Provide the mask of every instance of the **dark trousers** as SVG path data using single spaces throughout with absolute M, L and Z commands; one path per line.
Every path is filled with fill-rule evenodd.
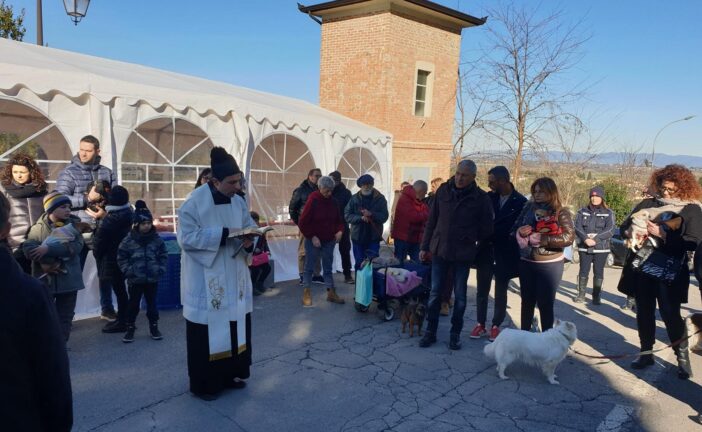
M 370 254 L 373 258 L 379 256 L 380 242 L 371 242 L 366 244 L 360 243 L 354 241 L 352 244 L 352 248 L 354 256 L 355 264 L 355 269 L 360 271 L 361 264 Z
M 257 266 L 253 266 L 249 267 L 253 288 L 255 290 L 262 291 L 266 288 L 263 286 L 264 282 L 270 273 L 271 271 L 271 267 L 269 263 L 267 263 Z
M 156 298 L 157 292 L 157 283 L 131 284 L 130 282 L 129 287 L 129 293 L 128 312 L 125 318 L 128 324 L 134 324 L 139 313 L 142 294 L 145 299 L 147 310 L 147 317 L 150 323 L 155 323 L 158 321 L 159 317 Z
M 604 268 L 606 264 L 608 253 L 590 253 L 580 252 L 579 257 L 580 257 L 579 270 L 579 277 L 587 279 L 589 276 L 590 269 L 592 266 L 595 279 L 604 279 Z
M 351 260 L 351 248 L 350 231 L 347 225 L 343 232 L 342 237 L 339 243 L 339 252 L 341 257 L 343 273 L 346 278 L 350 278 L 352 269 Z
M 99 286 L 101 298 L 102 311 L 112 310 L 112 293 L 114 293 L 117 300 L 118 314 L 118 321 L 122 323 L 126 323 L 129 300 L 127 289 L 124 277 L 121 275 L 114 275 L 113 277 L 103 278 L 99 279 Z M 103 297 L 109 298 L 109 305 L 107 308 L 103 302 Z
M 492 325 L 499 327 L 504 321 L 506 314 L 508 284 L 510 280 L 504 272 L 495 272 L 495 267 L 494 256 L 491 250 L 484 250 L 476 257 L 477 279 L 477 293 L 476 297 L 477 309 L 477 322 L 485 326 L 487 318 L 488 300 L 493 278 L 495 278 L 494 307 Z
M 467 301 L 466 297 L 467 293 L 467 283 L 470 267 L 470 262 L 447 261 L 436 255 L 432 258 L 431 281 L 432 286 L 428 305 L 427 324 L 427 332 L 436 334 L 437 329 L 440 309 L 442 301 L 442 289 L 446 278 L 450 268 L 453 267 L 454 273 L 453 279 L 455 300 L 451 322 L 450 334 L 460 334 L 463 327 L 463 317 L 465 312 Z
M 541 263 L 526 261 L 521 260 L 519 266 L 519 274 L 521 295 L 522 299 L 521 310 L 521 330 L 530 330 L 535 311 L 535 306 L 538 306 L 541 320 L 541 327 L 543 332 L 553 327 L 555 295 L 561 280 L 564 266 L 564 261 Z
M 642 352 L 652 349 L 655 342 L 656 318 L 655 319 L 656 301 L 657 301 L 660 314 L 671 342 L 679 340 L 685 333 L 684 322 L 680 314 L 681 305 L 678 291 L 659 281 L 642 275 L 638 278 L 639 284 L 636 290 L 636 316 L 641 348 Z
M 72 321 L 75 314 L 75 309 L 77 298 L 77 291 L 54 294 L 53 296 L 63 336 L 65 341 L 69 340 L 72 325 Z
M 454 289 L 454 282 L 455 274 L 453 265 L 449 265 L 446 271 L 446 276 L 444 279 L 441 289 L 441 303 L 449 303 L 451 299 Z
M 419 263 L 419 250 L 420 246 L 419 243 L 412 243 L 397 239 L 396 238 L 394 242 L 395 248 L 395 257 L 401 262 L 399 263 L 404 263 L 408 256 L 413 261 Z

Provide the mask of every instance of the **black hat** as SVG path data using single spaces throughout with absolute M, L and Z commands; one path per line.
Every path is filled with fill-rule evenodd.
M 129 201 L 129 194 L 126 188 L 122 186 L 118 185 L 113 187 L 109 195 L 108 201 L 109 205 L 118 206 L 126 205 Z
M 334 182 L 340 183 L 341 181 L 341 173 L 338 171 L 334 171 L 329 174 L 329 177 L 331 177 L 336 181 Z
M 154 221 L 151 213 L 147 207 L 145 202 L 142 200 L 137 200 L 135 204 L 135 208 L 133 216 L 133 223 L 137 224 L 148 221 Z
M 605 193 L 603 188 L 599 186 L 595 186 L 597 187 L 593 187 L 590 192 L 590 197 L 595 196 L 597 196 L 603 199 L 603 201 L 605 197 Z
M 225 178 L 240 173 L 241 171 L 238 165 L 233 157 L 227 153 L 225 149 L 221 147 L 213 147 L 210 153 L 212 173 L 213 177 L 221 181 Z

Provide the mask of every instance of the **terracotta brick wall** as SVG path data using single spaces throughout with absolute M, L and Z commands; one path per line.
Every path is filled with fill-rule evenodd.
M 432 165 L 432 177 L 447 177 L 450 160 L 455 112 L 455 94 L 461 37 L 460 33 L 438 28 L 395 13 L 384 12 L 362 16 L 326 20 L 322 26 L 320 80 L 320 106 L 391 132 L 394 138 L 393 153 L 393 186 L 397 187 L 402 180 L 402 167 L 417 163 L 421 166 Z M 429 117 L 414 117 L 415 81 L 418 61 L 430 63 L 433 67 L 432 111 Z

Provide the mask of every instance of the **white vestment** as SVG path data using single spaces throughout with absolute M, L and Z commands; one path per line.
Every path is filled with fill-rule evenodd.
M 189 321 L 208 326 L 210 360 L 215 360 L 231 356 L 233 347 L 241 354 L 246 348 L 246 314 L 252 312 L 252 286 L 247 261 L 248 255 L 241 247 L 241 239 L 228 239 L 225 246 L 220 246 L 223 228 L 237 229 L 258 226 L 250 216 L 245 200 L 238 195 L 232 196 L 230 204 L 215 205 L 209 185 L 203 185 L 192 192 L 178 211 L 178 242 L 182 250 L 181 265 L 181 301 L 183 305 L 183 316 Z M 231 346 L 230 321 L 236 321 L 238 347 Z

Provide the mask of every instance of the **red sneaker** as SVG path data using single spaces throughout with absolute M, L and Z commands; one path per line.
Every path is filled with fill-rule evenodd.
M 492 342 L 497 338 L 500 333 L 500 330 L 498 326 L 494 325 L 493 325 L 490 331 L 490 334 L 488 338 L 489 341 Z
M 471 333 L 469 337 L 473 339 L 479 339 L 479 338 L 487 335 L 487 331 L 483 325 L 478 323 L 474 328 Z

